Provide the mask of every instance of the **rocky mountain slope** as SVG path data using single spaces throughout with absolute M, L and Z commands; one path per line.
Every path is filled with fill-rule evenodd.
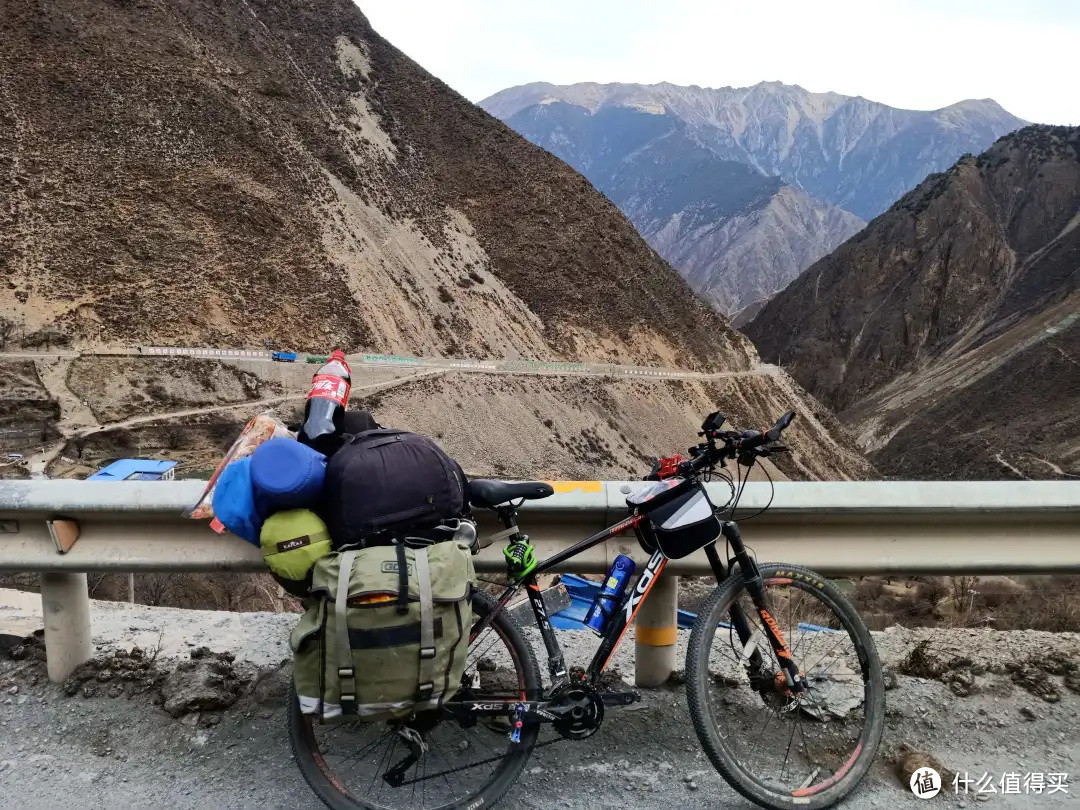
M 728 315 L 777 292 L 814 261 L 832 250 L 863 225 L 860 219 L 834 206 L 821 202 L 746 163 L 719 158 L 712 150 L 700 144 L 682 118 L 625 107 L 604 107 L 593 112 L 572 103 L 554 102 L 530 106 L 507 119 L 508 125 L 579 170 L 625 213 L 645 239 L 681 272 L 693 288 Z
M 374 32 L 350 0 L 251 0 L 88 3 L 62 0 L 5 7 L 0 35 L 0 341 L 8 347 L 66 343 L 79 350 L 148 343 L 247 347 L 270 342 L 302 350 L 348 349 L 435 356 L 599 360 L 690 369 L 751 370 L 759 363 L 753 347 L 674 273 L 616 208 L 570 167 L 505 127 L 422 69 Z M 121 453 L 219 452 L 232 424 L 243 421 L 245 387 L 230 376 L 179 371 L 181 379 L 156 385 L 151 360 L 108 372 L 78 364 L 36 364 L 44 398 L 58 402 L 67 451 L 84 438 L 98 460 Z M 541 406 L 585 403 L 539 380 L 532 408 L 483 409 L 485 388 L 462 376 L 451 383 L 460 407 L 485 411 L 495 453 L 509 454 L 509 438 L 545 424 Z M 865 477 L 871 469 L 847 441 L 831 439 L 824 416 L 804 422 L 807 448 L 835 448 L 802 465 L 802 475 Z M 737 399 L 754 404 L 755 421 L 772 418 L 796 399 L 811 414 L 821 408 L 782 375 L 748 377 Z M 710 402 L 697 390 L 693 412 L 652 386 L 633 405 L 652 409 L 680 436 L 691 436 Z M 610 413 L 589 416 L 574 432 L 627 419 L 619 401 Z M 532 466 L 552 470 L 586 467 L 564 446 L 564 455 Z M 93 422 L 118 409 L 139 414 L 121 424 Z M 176 418 L 204 434 L 196 441 L 172 428 Z M 212 407 L 176 407 L 194 391 Z M 304 396 L 300 383 L 276 396 L 284 401 Z M 524 447 L 517 474 L 528 475 L 532 458 Z M 634 441 L 620 430 L 610 432 L 612 445 Z M 592 454 L 594 469 L 607 470 L 602 452 Z M 250 408 L 265 407 L 253 392 Z
M 694 224 L 693 218 L 674 217 L 661 229 L 647 236 L 651 244 L 675 266 L 684 270 L 684 276 L 691 286 L 732 318 L 745 307 L 767 300 L 780 291 L 815 261 L 835 249 L 863 226 L 862 220 L 837 207 L 823 203 L 792 186 L 783 186 L 759 208 L 708 223 Z
M 192 341 L 235 346 L 273 341 L 311 350 L 329 345 L 431 354 L 640 359 L 728 367 L 747 366 L 753 353 L 644 246 L 625 219 L 575 172 L 493 121 L 379 37 L 352 3 L 248 0 L 89 4 L 70 1 L 13 5 L 0 32 L 0 200 L 0 258 L 7 283 L 0 293 L 0 312 L 32 332 L 52 328 L 79 344 Z M 700 323 L 701 329 L 674 328 L 686 321 Z
M 56 399 L 47 392 L 31 360 L 0 363 L 0 452 L 20 452 L 48 438 L 50 429 L 60 417 L 60 406 Z
M 1002 135 L 1025 124 L 989 99 L 963 101 L 935 111 L 903 110 L 865 99 L 833 93 L 812 93 L 800 87 L 767 81 L 745 88 L 702 88 L 696 86 L 582 83 L 559 86 L 539 82 L 503 90 L 480 103 L 484 108 L 505 121 L 531 107 L 561 101 L 595 113 L 608 108 L 627 108 L 676 118 L 686 123 L 690 136 L 722 159 L 743 162 L 867 220 L 878 215 L 930 173 L 944 170 L 964 153 L 981 151 Z
M 884 472 L 912 477 L 1052 477 L 1080 475 L 1080 327 L 1080 128 L 1032 126 L 1002 138 L 979 157 L 965 156 L 946 172 L 929 178 L 851 240 L 814 266 L 762 309 L 746 330 L 766 358 L 780 362 L 856 430 L 861 445 Z

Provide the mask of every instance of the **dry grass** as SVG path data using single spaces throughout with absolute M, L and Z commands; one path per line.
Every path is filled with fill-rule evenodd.
M 300 612 L 299 600 L 285 593 L 269 574 L 261 573 L 242 574 L 226 573 L 147 573 L 135 575 L 135 602 L 145 605 L 207 610 L 281 612 Z M 109 601 L 128 601 L 128 576 L 124 574 L 89 573 L 87 578 L 90 598 Z M 38 591 L 38 576 L 33 574 L 13 574 L 0 577 L 0 588 L 13 588 L 34 592 Z
M 915 578 L 904 580 L 876 577 L 861 578 L 855 584 L 851 599 L 872 630 L 894 625 L 909 627 L 987 627 L 1005 630 L 1041 630 L 1055 632 L 1080 632 L 1080 576 L 1069 575 L 1015 578 L 970 576 L 947 578 Z

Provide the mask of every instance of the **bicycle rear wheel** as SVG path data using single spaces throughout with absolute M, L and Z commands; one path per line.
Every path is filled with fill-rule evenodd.
M 885 712 L 884 685 L 874 641 L 854 609 L 832 585 L 812 571 L 794 566 L 767 564 L 760 566 L 769 608 L 809 689 L 801 694 L 790 692 L 766 634 L 764 621 L 737 574 L 718 587 L 699 615 L 689 642 L 686 668 L 689 709 L 699 739 L 714 766 L 739 793 L 762 806 L 779 809 L 830 807 L 852 791 L 870 768 L 881 738 Z M 728 621 L 736 605 L 745 615 L 752 634 L 745 645 Z
M 399 808 L 438 810 L 495 804 L 518 777 L 534 747 L 540 726 L 530 725 L 523 727 L 520 745 L 509 741 L 510 717 L 487 718 L 467 726 L 443 711 L 424 712 L 405 721 L 363 722 L 353 719 L 323 723 L 301 714 L 295 693 L 290 695 L 289 732 L 295 758 L 307 783 L 331 810 L 395 810 Z M 461 696 L 474 690 L 487 696 L 504 695 L 507 700 L 540 698 L 541 678 L 536 659 L 518 627 L 506 613 L 500 613 L 470 644 Z M 475 593 L 472 605 L 477 623 L 494 608 L 495 601 L 481 592 Z M 410 753 L 410 737 L 414 742 L 417 734 L 427 748 L 414 764 L 401 768 Z M 386 773 L 398 765 L 400 780 L 388 779 Z

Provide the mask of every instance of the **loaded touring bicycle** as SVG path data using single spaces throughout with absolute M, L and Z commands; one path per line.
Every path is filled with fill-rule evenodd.
M 460 680 L 437 705 L 376 720 L 345 716 L 328 721 L 303 711 L 294 695 L 288 725 L 296 760 L 313 790 L 330 808 L 475 808 L 494 804 L 516 782 L 533 750 L 558 741 L 581 741 L 598 732 L 608 711 L 641 699 L 633 690 L 609 688 L 601 676 L 668 562 L 703 550 L 718 585 L 701 610 L 689 639 L 685 671 L 689 714 L 703 749 L 720 774 L 745 798 L 768 808 L 825 808 L 846 797 L 864 777 L 877 751 L 884 721 L 884 690 L 881 669 L 872 638 L 852 607 L 828 580 L 799 566 L 756 562 L 733 518 L 750 469 L 761 458 L 786 450 L 779 441 L 795 415 L 789 411 L 769 430 L 723 430 L 724 416 L 710 413 L 701 428 L 702 441 L 687 454 L 658 461 L 644 483 L 627 497 L 627 517 L 545 560 L 537 560 L 529 539 L 518 527 L 518 507 L 525 501 L 551 496 L 553 488 L 542 482 L 469 481 L 468 496 L 473 509 L 491 509 L 502 523 L 509 585 L 497 597 L 474 589 Z M 568 668 L 536 578 L 613 536 L 634 531 L 649 560 L 609 608 L 595 655 L 583 670 Z M 523 630 L 510 616 L 506 606 L 524 589 L 531 604 L 536 629 Z M 712 504 L 703 482 L 723 479 L 730 484 L 731 499 L 721 506 Z M 532 644 L 546 653 L 547 673 L 543 678 Z M 726 461 L 735 461 L 734 478 L 726 474 Z

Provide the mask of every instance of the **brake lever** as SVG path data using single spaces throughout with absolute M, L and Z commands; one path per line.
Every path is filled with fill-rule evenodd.
M 768 457 L 774 453 L 791 452 L 790 448 L 786 446 L 777 444 L 765 445 L 750 451 L 753 454 L 757 457 Z

